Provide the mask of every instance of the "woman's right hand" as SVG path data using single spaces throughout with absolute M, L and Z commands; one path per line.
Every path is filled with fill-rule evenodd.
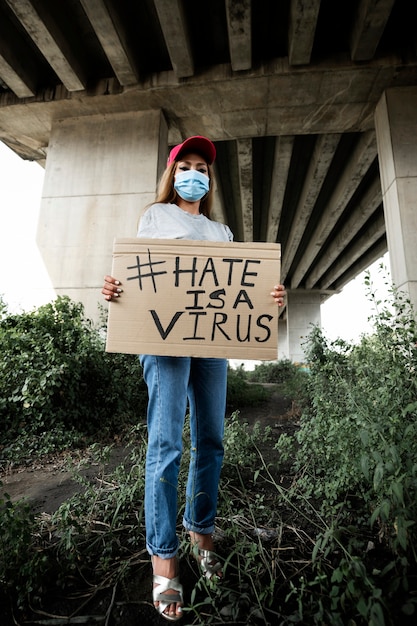
M 107 301 L 111 301 L 113 298 L 117 298 L 121 296 L 122 290 L 120 281 L 108 275 L 104 277 L 104 285 L 102 291 L 102 293 Z

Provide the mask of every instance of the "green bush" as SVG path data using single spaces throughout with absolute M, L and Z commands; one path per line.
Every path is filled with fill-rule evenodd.
M 310 335 L 309 354 L 312 401 L 311 409 L 304 414 L 298 436 L 297 468 L 306 470 L 300 480 L 307 493 L 319 498 L 323 504 L 332 506 L 351 492 L 364 499 L 373 513 L 373 521 L 381 516 L 395 525 L 397 538 L 403 544 L 408 531 L 399 529 L 399 510 L 407 511 L 407 519 L 417 519 L 417 378 L 415 374 L 417 358 L 417 331 L 413 312 L 408 309 L 402 299 L 396 300 L 396 312 L 381 314 L 376 322 L 376 331 L 372 336 L 363 337 L 359 345 L 351 346 L 340 340 L 329 344 L 318 328 Z
M 347 617 L 355 616 L 355 623 L 379 625 L 406 623 L 406 616 L 414 615 L 416 600 L 414 594 L 417 565 L 416 543 L 417 539 L 417 331 L 415 314 L 409 302 L 400 294 L 394 294 L 394 301 L 374 316 L 375 332 L 370 336 L 364 336 L 358 346 L 339 340 L 330 343 L 319 329 L 313 329 L 308 342 L 311 402 L 303 414 L 300 429 L 295 436 L 282 435 L 276 445 L 284 460 L 293 458 L 295 479 L 291 497 L 317 509 L 324 527 L 317 535 L 312 555 L 312 570 L 309 577 L 302 576 L 289 595 L 297 598 L 300 622 L 309 616 L 312 624 L 345 624 Z
M 129 355 L 109 354 L 104 351 L 104 336 L 84 315 L 83 306 L 64 296 L 32 312 L 9 315 L 3 308 L 0 323 L 0 436 L 4 447 L 18 437 L 27 442 L 33 437 L 38 443 L 33 443 L 35 448 L 53 432 L 59 434 L 64 444 L 68 444 L 68 438 L 77 435 L 92 435 L 98 431 L 111 433 L 119 430 L 121 422 L 129 418 L 137 419 L 144 415 L 146 400 L 146 389 L 142 379 L 141 368 L 137 358 Z
M 243 368 L 234 369 L 228 366 L 227 395 L 227 406 L 229 410 L 233 411 L 237 410 L 243 406 L 255 406 L 265 401 L 269 396 L 269 392 L 260 385 L 249 384 L 246 377 L 246 373 Z
M 248 372 L 248 378 L 251 382 L 266 383 L 274 383 L 276 384 L 284 382 L 295 376 L 298 368 L 293 362 L 287 359 L 283 359 L 273 362 L 267 362 L 255 365 L 255 367 L 253 371 Z
M 31 595 L 33 591 L 37 589 L 44 577 L 46 561 L 42 552 L 34 548 L 34 542 L 33 538 L 37 530 L 37 524 L 28 504 L 22 502 L 12 503 L 7 493 L 4 498 L 0 498 L 0 586 L 16 596 L 19 607 L 23 605 Z

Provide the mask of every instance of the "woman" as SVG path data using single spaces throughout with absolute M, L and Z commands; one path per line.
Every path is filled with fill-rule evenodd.
M 165 619 L 176 621 L 182 616 L 183 592 L 178 576 L 176 556 L 179 542 L 176 533 L 177 505 L 177 482 L 182 449 L 182 431 L 188 402 L 190 416 L 191 456 L 186 493 L 186 502 L 183 523 L 188 532 L 202 571 L 209 578 L 213 576 L 221 577 L 221 565 L 215 556 L 212 536 L 216 514 L 218 487 L 223 456 L 223 435 L 226 401 L 227 363 L 225 359 L 140 355 L 144 378 L 148 388 L 148 446 L 146 462 L 145 497 L 145 516 L 147 548 L 152 558 L 154 587 L 153 596 L 155 606 Z M 138 237 L 185 239 L 216 241 L 233 241 L 233 236 L 229 227 L 209 219 L 213 198 L 213 174 L 212 167 L 216 154 L 215 145 L 202 135 L 189 138 L 171 150 L 166 168 L 159 185 L 156 201 L 145 212 L 139 224 Z M 102 292 L 108 301 L 122 296 L 121 283 L 111 276 L 106 276 Z M 283 305 L 285 293 L 283 285 L 276 285 L 271 294 L 279 306 Z

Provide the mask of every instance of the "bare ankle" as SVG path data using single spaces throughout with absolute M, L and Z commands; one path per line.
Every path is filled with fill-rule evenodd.
M 158 575 L 166 577 L 171 579 L 176 577 L 178 568 L 177 563 L 177 557 L 172 557 L 167 559 L 154 555 L 152 558 L 152 564 L 154 573 Z
M 213 551 L 214 547 L 213 538 L 211 533 L 207 534 L 203 534 L 191 531 L 189 533 L 192 546 L 197 546 L 199 550 L 208 550 Z

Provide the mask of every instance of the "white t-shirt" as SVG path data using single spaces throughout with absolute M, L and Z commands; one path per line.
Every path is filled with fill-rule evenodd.
M 213 221 L 201 214 L 195 215 L 183 210 L 175 204 L 155 203 L 148 208 L 143 215 L 140 220 L 137 236 L 141 238 L 204 240 L 216 242 L 226 241 L 233 241 L 233 235 L 229 227 L 219 222 Z

